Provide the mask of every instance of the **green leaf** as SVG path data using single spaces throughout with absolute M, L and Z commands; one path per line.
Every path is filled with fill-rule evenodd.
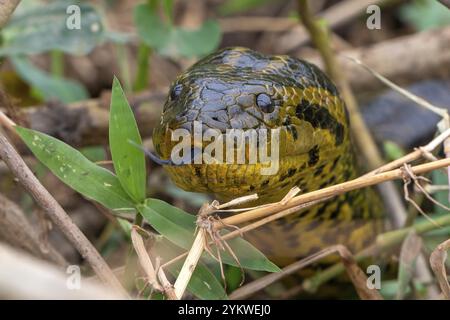
M 174 44 L 178 44 L 177 48 L 172 52 L 172 46 L 169 46 L 168 50 L 162 52 L 170 56 L 179 54 L 188 57 L 193 57 L 205 55 L 215 50 L 218 46 L 220 42 L 220 28 L 217 22 L 210 20 L 204 22 L 200 28 L 192 31 L 179 28 L 174 28 L 172 37 Z
M 134 12 L 134 20 L 140 37 L 148 46 L 159 49 L 165 46 L 170 33 L 170 25 L 164 24 L 154 11 L 149 5 L 145 4 L 140 4 L 135 7 Z
M 37 54 L 55 49 L 72 54 L 84 55 L 89 53 L 93 48 L 104 41 L 105 39 L 103 22 L 100 15 L 92 5 L 75 1 L 54 1 L 54 2 L 29 9 L 24 12 L 14 16 L 8 24 L 2 31 L 4 39 L 3 45 L 0 49 L 0 56 L 23 54 Z M 78 13 L 72 10 L 78 10 L 79 7 L 79 17 Z
M 132 225 L 129 221 L 126 220 L 121 218 L 117 218 L 117 222 L 118 222 L 120 227 L 125 235 L 127 239 L 131 239 L 131 235 Z
M 435 170 L 431 172 L 432 177 L 433 185 L 441 185 L 447 186 L 448 184 L 448 175 L 445 173 L 439 170 Z M 438 191 L 433 194 L 433 196 L 436 200 L 438 202 L 446 206 L 450 206 L 449 199 L 449 194 L 448 190 L 441 190 L 443 191 Z M 439 215 L 449 214 L 449 212 L 445 209 L 433 203 L 435 215 L 436 214 L 441 214 Z
M 141 202 L 145 199 L 146 189 L 146 180 L 145 157 L 144 153 L 133 144 L 141 145 L 142 141 L 139 132 L 133 113 L 126 98 L 118 79 L 114 77 L 111 100 L 109 127 L 109 141 L 114 168 L 117 176 L 124 189 L 135 202 Z
M 180 247 L 189 250 L 193 242 L 196 225 L 196 217 L 187 213 L 180 209 L 170 205 L 163 201 L 156 199 L 147 199 L 144 205 L 137 205 L 139 211 L 143 216 L 156 230 L 170 241 Z M 281 271 L 278 267 L 267 259 L 262 253 L 248 242 L 238 237 L 227 241 L 238 258 L 241 265 L 244 268 L 262 271 L 275 272 Z M 238 267 L 239 265 L 231 255 L 227 252 L 222 251 L 221 256 L 224 263 Z M 223 232 L 225 235 L 227 232 Z
M 194 271 L 188 284 L 187 290 L 199 298 L 205 300 L 217 300 L 228 299 L 225 291 L 221 284 L 211 271 L 204 263 L 200 262 Z M 168 241 L 163 240 L 155 242 L 154 250 L 158 256 L 162 257 L 164 261 L 168 261 L 182 253 L 181 249 L 169 243 Z M 183 259 L 168 266 L 168 270 L 174 277 L 178 277 L 178 276 L 183 264 Z
M 104 161 L 106 158 L 106 154 L 105 150 L 103 146 L 87 146 L 89 147 L 84 147 L 79 150 L 83 155 L 91 161 L 93 162 Z
M 416 0 L 404 5 L 400 9 L 400 16 L 401 20 L 414 26 L 417 30 L 422 31 L 433 28 L 444 27 L 442 26 L 450 25 L 450 11 L 442 4 L 437 1 L 433 0 Z
M 82 85 L 75 81 L 54 76 L 43 71 L 37 68 L 24 57 L 11 57 L 11 61 L 14 67 L 23 80 L 33 87 L 38 90 L 45 100 L 57 99 L 65 103 L 68 103 L 87 99 L 89 96 L 86 90 Z
M 218 11 L 223 15 L 229 15 L 237 13 L 240 13 L 254 9 L 265 4 L 271 0 L 228 0 L 219 6 L 219 10 Z
M 32 130 L 20 127 L 15 127 L 18 133 L 37 158 L 53 172 L 56 176 L 73 189 L 88 198 L 92 199 L 113 210 L 126 210 L 130 211 L 134 209 L 134 205 L 132 201 L 121 186 L 119 181 L 115 175 L 109 171 L 91 162 L 78 151 L 61 141 L 45 134 Z
M 391 161 L 399 158 L 405 155 L 405 153 L 399 145 L 394 142 L 390 141 L 385 141 L 383 144 L 384 151 L 387 159 Z
M 219 46 L 221 35 L 220 28 L 217 22 L 211 20 L 207 21 L 197 30 L 189 30 L 177 27 L 172 25 L 168 22 L 164 22 L 157 14 L 155 10 L 148 4 L 141 4 L 135 7 L 134 14 L 134 20 L 137 27 L 138 33 L 143 42 L 155 49 L 161 54 L 172 57 L 184 56 L 185 57 L 195 57 L 207 54 L 215 50 Z

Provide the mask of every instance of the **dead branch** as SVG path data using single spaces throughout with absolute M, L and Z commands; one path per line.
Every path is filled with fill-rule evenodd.
M 127 296 L 126 292 L 109 267 L 95 248 L 77 226 L 73 222 L 61 206 L 45 188 L 36 177 L 6 138 L 0 132 L 0 157 L 7 165 L 12 173 L 49 217 L 59 228 L 78 251 L 82 257 L 86 259 L 100 279 L 109 285 L 122 295 Z
M 20 0 L 0 0 L 0 29 L 2 29 L 7 23 L 14 11 L 17 6 L 20 2 Z
M 24 113 L 26 121 L 30 124 L 30 128 L 50 135 L 59 139 L 71 145 L 79 147 L 81 146 L 107 144 L 109 121 L 109 112 L 110 92 L 100 98 L 87 100 L 68 104 L 56 103 L 54 102 L 44 106 L 38 106 L 26 109 Z M 129 98 L 130 105 L 135 113 L 136 120 L 139 126 L 141 135 L 147 137 L 151 135 L 154 127 L 159 121 L 164 102 L 165 94 L 159 93 L 151 93 L 147 91 L 134 95 Z
M 374 4 L 379 4 L 384 1 L 356 0 L 348 0 L 339 2 L 329 8 L 318 14 L 318 17 L 326 21 L 329 28 L 332 29 L 337 28 L 357 17 L 365 13 L 368 6 Z M 292 27 L 288 32 L 277 38 L 276 45 L 272 45 L 271 49 L 275 48 L 278 52 L 283 53 L 290 52 L 307 43 L 310 39 L 310 35 L 306 29 L 302 26 L 297 24 L 298 25 Z
M 282 32 L 287 30 L 293 27 L 299 25 L 295 19 L 282 17 L 273 17 L 243 16 L 241 17 L 230 17 L 218 19 L 222 32 L 226 33 L 239 32 Z
M 341 63 L 352 89 L 359 94 L 363 93 L 372 92 L 383 88 L 383 84 L 378 81 L 374 81 L 373 75 L 349 61 L 344 56 L 352 57 L 365 62 L 365 64 L 369 66 L 385 77 L 398 84 L 405 85 L 421 80 L 435 78 L 447 78 L 450 74 L 450 50 L 448 50 L 448 43 L 450 43 L 450 27 L 444 27 L 384 41 L 370 46 L 340 52 L 337 58 Z M 318 55 L 306 59 L 320 67 L 324 67 Z
M 64 258 L 50 243 L 42 243 L 39 238 L 33 227 L 29 222 L 22 210 L 13 202 L 8 199 L 4 195 L 0 194 L 0 241 L 3 241 L 14 247 L 19 248 L 39 258 L 47 260 L 57 264 L 58 265 L 64 267 L 68 265 L 67 261 Z

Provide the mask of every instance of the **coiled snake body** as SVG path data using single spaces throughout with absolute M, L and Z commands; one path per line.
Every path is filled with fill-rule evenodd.
M 170 165 L 164 166 L 176 185 L 188 191 L 211 193 L 223 201 L 257 192 L 259 199 L 256 204 L 280 201 L 293 186 L 299 186 L 303 193 L 315 190 L 355 178 L 358 173 L 349 133 L 349 122 L 345 107 L 333 83 L 316 66 L 301 60 L 286 56 L 267 56 L 245 48 L 226 48 L 208 56 L 196 63 L 174 81 L 159 124 L 154 130 L 153 139 L 156 151 L 161 159 L 169 159 L 172 149 L 179 141 L 172 141 L 173 129 L 184 128 L 191 133 L 193 121 L 202 121 L 202 132 L 209 128 L 220 129 L 224 134 L 227 129 L 280 129 L 279 146 L 279 171 L 273 175 L 262 175 L 260 163 L 231 164 L 223 163 Z M 341 243 L 356 251 L 368 245 L 380 230 L 382 217 L 373 192 L 369 189 L 361 189 L 340 196 L 323 203 L 276 221 L 249 233 L 245 236 L 265 253 L 283 265 L 331 245 Z

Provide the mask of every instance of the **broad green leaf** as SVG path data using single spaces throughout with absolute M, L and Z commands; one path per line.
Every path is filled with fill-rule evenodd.
M 15 69 L 22 79 L 31 86 L 38 90 L 45 100 L 57 99 L 65 103 L 68 103 L 77 101 L 87 99 L 89 95 L 84 87 L 76 81 L 66 79 L 54 76 L 37 68 L 24 57 L 12 57 L 11 61 Z
M 145 154 L 134 144 L 141 145 L 142 141 L 139 132 L 133 113 L 126 98 L 118 79 L 114 77 L 111 100 L 109 127 L 109 143 L 115 171 L 117 176 L 123 187 L 130 197 L 137 202 L 141 202 L 145 199 L 146 189 L 146 181 Z
M 2 48 L 0 48 L 0 56 L 24 54 L 36 54 L 55 49 L 68 53 L 81 55 L 89 53 L 93 48 L 105 40 L 104 29 L 103 22 L 100 15 L 92 5 L 75 1 L 54 1 L 48 4 L 38 6 L 21 12 L 13 17 L 6 27 L 2 31 L 4 39 Z
M 196 225 L 196 217 L 187 213 L 180 209 L 170 205 L 163 201 L 156 199 L 147 199 L 143 205 L 137 205 L 139 211 L 148 222 L 161 234 L 173 243 L 182 248 L 189 250 L 193 242 Z M 278 267 L 267 259 L 262 253 L 248 242 L 238 237 L 227 241 L 238 258 L 241 266 L 244 268 L 262 271 L 275 272 L 281 271 Z M 240 266 L 228 252 L 221 251 L 221 256 L 224 263 L 236 266 Z
M 220 29 L 218 23 L 214 21 L 206 21 L 198 30 L 189 30 L 174 26 L 169 23 L 164 21 L 159 17 L 154 9 L 148 4 L 141 4 L 135 7 L 134 14 L 134 19 L 140 38 L 149 46 L 155 49 L 161 54 L 173 57 L 183 56 L 188 57 L 195 57 L 204 55 L 209 53 L 216 49 L 219 44 L 221 36 Z
M 56 176 L 73 189 L 88 198 L 92 199 L 113 210 L 125 210 L 130 211 L 134 209 L 133 202 L 120 185 L 119 181 L 115 175 L 109 171 L 101 167 L 96 165 L 90 161 L 78 151 L 61 141 L 45 134 L 32 130 L 20 127 L 15 127 L 18 133 L 37 158 L 53 172 Z
M 172 35 L 174 43 L 178 45 L 174 53 L 170 51 L 173 46 L 169 46 L 167 52 L 163 51 L 163 52 L 170 56 L 179 54 L 188 57 L 193 57 L 205 55 L 215 50 L 218 46 L 220 42 L 220 28 L 217 22 L 210 20 L 204 22 L 200 28 L 196 30 L 187 30 L 179 28 L 175 28 Z
M 420 31 L 450 25 L 450 11 L 442 4 L 435 0 L 416 0 L 404 5 L 400 9 L 400 18 L 405 22 L 410 24 Z
M 158 49 L 163 48 L 166 44 L 167 40 L 169 37 L 171 27 L 163 22 L 149 5 L 145 4 L 139 4 L 134 9 L 134 21 L 136 25 L 138 33 L 141 39 L 143 39 L 145 43 L 151 47 Z
M 228 299 L 225 291 L 221 284 L 208 267 L 204 263 L 200 262 L 194 271 L 188 284 L 187 290 L 199 298 L 205 300 L 211 300 Z M 165 240 L 155 242 L 154 250 L 157 255 L 163 258 L 163 261 L 168 261 L 184 252 L 179 248 Z M 175 277 L 177 277 L 182 267 L 184 261 L 180 260 L 168 266 L 169 272 Z

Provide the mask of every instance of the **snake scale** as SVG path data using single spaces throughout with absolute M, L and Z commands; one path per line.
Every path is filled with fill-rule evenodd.
M 187 191 L 210 193 L 222 201 L 227 201 L 245 195 L 257 193 L 260 198 L 251 205 L 280 201 L 292 187 L 297 186 L 305 193 L 355 178 L 358 174 L 355 152 L 350 139 L 348 113 L 334 84 L 321 70 L 312 64 L 289 56 L 267 56 L 246 48 L 233 47 L 220 50 L 202 59 L 178 76 L 172 85 L 158 126 L 154 129 L 153 141 L 157 155 L 161 159 L 169 159 L 177 141 L 173 141 L 171 134 L 177 128 L 192 130 L 193 121 L 201 121 L 203 131 L 209 128 L 217 129 L 224 133 L 229 129 L 280 129 L 279 144 L 279 170 L 273 175 L 260 174 L 261 163 L 230 164 L 226 163 L 167 165 L 163 166 L 176 185 Z M 279 264 L 283 265 L 320 250 L 327 246 L 340 243 L 345 245 L 355 252 L 371 243 L 382 226 L 382 210 L 372 189 L 360 189 L 342 195 L 268 224 L 247 234 L 246 238 Z

